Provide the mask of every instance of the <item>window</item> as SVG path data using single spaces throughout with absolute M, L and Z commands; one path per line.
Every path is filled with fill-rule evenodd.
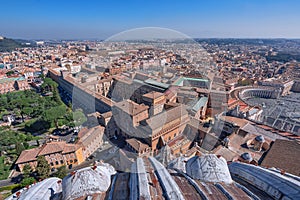
M 50 165 L 53 166 L 55 165 L 51 162 Z
M 59 162 L 57 161 L 54 163 L 57 165 L 59 165 Z
M 77 159 L 74 159 L 75 164 L 77 161 Z
M 63 164 L 64 163 L 63 160 L 60 160 L 60 163 Z
M 73 163 L 73 160 L 68 161 L 71 163 Z

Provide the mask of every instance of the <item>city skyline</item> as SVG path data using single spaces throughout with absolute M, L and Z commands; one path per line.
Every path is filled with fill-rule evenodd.
M 300 39 L 299 14 L 300 3 L 295 0 L 239 0 L 192 0 L 187 3 L 182 0 L 146 1 L 129 0 L 125 1 L 91 0 L 87 2 L 79 1 L 13 0 L 2 2 L 0 16 L 0 117 L 0 199 L 12 200 L 23 199 L 75 200 L 86 199 L 150 200 L 167 199 L 177 200 L 252 199 L 300 199 Z
M 188 3 L 181 1 L 165 1 L 161 2 L 155 1 L 141 3 L 133 0 L 124 2 L 122 1 L 100 1 L 102 2 L 92 1 L 86 3 L 82 1 L 63 2 L 55 1 L 48 2 L 42 1 L 33 0 L 24 2 L 20 1 L 2 2 L 3 10 L 0 15 L 4 20 L 0 22 L 0 26 L 5 28 L 0 31 L 0 35 L 11 38 L 38 39 L 105 39 L 120 32 L 132 29 L 146 27 L 159 27 L 176 30 L 194 38 L 299 38 L 300 33 L 300 29 L 297 25 L 300 18 L 300 14 L 296 12 L 300 5 L 297 1 L 242 1 L 220 1 L 216 0 L 212 1 L 191 1 Z

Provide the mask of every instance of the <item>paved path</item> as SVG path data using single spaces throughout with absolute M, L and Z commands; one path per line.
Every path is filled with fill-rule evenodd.
M 14 184 L 14 181 L 13 183 L 11 179 L 6 179 L 4 180 L 0 180 L 0 187 L 6 186 Z

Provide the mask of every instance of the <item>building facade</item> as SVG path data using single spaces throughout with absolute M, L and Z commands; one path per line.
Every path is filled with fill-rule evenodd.
M 90 129 L 84 128 L 78 133 L 78 141 L 74 144 L 66 143 L 65 141 L 61 141 L 58 137 L 54 136 L 50 136 L 44 144 L 39 147 L 27 150 L 23 150 L 16 162 L 16 164 L 19 170 L 22 171 L 24 166 L 28 163 L 34 170 L 37 165 L 37 158 L 40 156 L 44 156 L 51 168 L 57 168 L 64 165 L 70 168 L 75 165 L 75 166 L 80 164 L 93 153 L 103 144 L 103 140 L 102 140 L 104 132 L 104 127 L 100 126 L 97 126 Z

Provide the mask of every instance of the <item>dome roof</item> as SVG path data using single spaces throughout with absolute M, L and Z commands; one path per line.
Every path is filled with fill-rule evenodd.
M 30 185 L 28 190 L 24 188 L 7 198 L 7 200 L 12 200 L 16 199 L 21 200 L 43 199 L 55 199 L 55 198 L 62 190 L 61 183 L 61 179 L 55 177 L 51 177 L 35 184 Z
M 229 142 L 231 140 L 227 137 L 225 137 L 223 141 L 225 142 Z
M 169 163 L 168 168 L 172 169 L 176 169 L 181 171 L 185 173 L 186 173 L 186 165 L 185 167 L 186 163 L 185 162 L 189 159 L 187 158 L 182 156 L 177 158 L 176 158 Z
M 300 195 L 300 184 L 299 177 L 292 175 L 287 173 L 283 174 L 279 171 L 274 170 L 270 170 L 262 167 L 243 163 L 236 162 L 232 162 L 229 166 L 230 171 L 233 176 L 238 176 L 244 181 L 248 184 L 256 187 L 262 190 L 273 198 L 276 199 L 299 199 Z
M 245 154 L 244 152 L 241 156 L 243 159 L 251 162 L 253 159 L 250 153 L 246 152 Z
M 255 139 L 256 141 L 261 142 L 265 142 L 264 136 L 260 135 L 258 136 L 256 136 Z
M 248 164 L 237 162 L 233 162 L 229 165 L 230 173 L 234 176 L 242 177 L 242 179 L 237 179 L 236 182 L 232 181 L 225 159 L 219 156 L 209 154 L 201 156 L 195 156 L 190 159 L 186 158 L 181 158 L 176 161 L 180 163 L 187 159 L 186 167 L 187 173 L 177 169 L 175 167 L 166 169 L 159 161 L 152 157 L 137 158 L 132 167 L 130 172 L 124 172 L 111 176 L 115 171 L 111 165 L 106 164 L 102 164 L 92 167 L 87 167 L 72 173 L 63 179 L 61 184 L 61 179 L 55 178 L 50 178 L 36 184 L 31 185 L 28 189 L 24 188 L 16 193 L 7 198 L 7 200 L 15 200 L 19 199 L 28 200 L 41 199 L 64 200 L 74 199 L 78 200 L 89 199 L 128 199 L 151 199 L 153 194 L 158 198 L 165 199 L 212 199 L 267 199 L 278 198 L 297 199 L 299 196 L 300 178 L 286 173 L 283 174 L 279 171 L 271 170 Z M 256 186 L 256 190 L 250 191 L 247 187 L 252 188 Z M 243 184 L 237 183 L 241 180 Z M 112 176 L 112 181 L 109 180 Z
M 217 157 L 216 155 L 212 154 L 208 154 L 198 157 L 200 156 L 195 156 L 188 160 L 186 164 L 186 171 L 188 175 L 195 179 L 205 182 L 212 182 L 216 183 L 218 182 L 231 183 L 233 182 L 228 168 L 226 160 L 222 157 Z
M 102 163 L 93 167 L 87 167 L 79 170 L 70 174 L 64 178 L 62 182 L 63 192 L 63 198 L 67 200 L 70 199 L 74 199 L 91 195 L 98 193 L 103 193 L 107 191 L 111 183 L 111 175 L 116 173 L 115 169 L 109 164 Z

